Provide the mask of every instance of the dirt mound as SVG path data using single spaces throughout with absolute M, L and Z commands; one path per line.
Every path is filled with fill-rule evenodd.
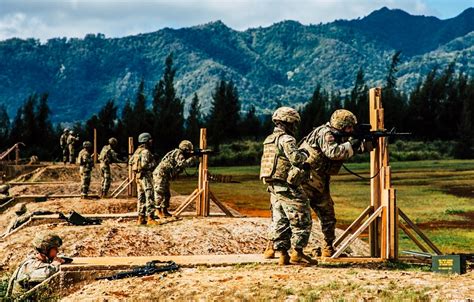
M 64 298 L 60 301 L 153 301 L 157 300 L 176 301 L 327 301 L 339 300 L 360 301 L 419 301 L 442 300 L 468 300 L 473 297 L 474 279 L 474 271 L 464 275 L 445 276 L 427 272 L 387 270 L 382 267 L 375 269 L 353 266 L 352 268 L 287 266 L 283 267 L 272 265 L 246 265 L 241 267 L 186 268 L 174 273 L 110 281 L 103 280 L 94 282 Z

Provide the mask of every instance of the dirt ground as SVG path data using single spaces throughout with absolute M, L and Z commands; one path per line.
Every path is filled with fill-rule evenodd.
M 179 272 L 113 281 L 95 281 L 61 299 L 65 301 L 143 301 L 154 300 L 241 301 L 270 300 L 274 301 L 325 300 L 344 298 L 350 300 L 447 300 L 474 299 L 474 274 L 472 270 L 467 274 L 459 276 L 439 275 L 429 272 L 427 268 L 396 267 L 377 264 L 353 266 L 339 265 L 310 267 L 292 266 L 282 267 L 274 265 L 245 265 L 230 267 L 213 267 L 183 268 Z M 260 253 L 264 251 L 270 218 L 266 215 L 258 215 L 267 217 L 228 218 L 222 217 L 203 218 L 185 217 L 181 220 L 153 227 L 137 226 L 134 220 L 121 218 L 104 220 L 101 225 L 78 227 L 59 221 L 47 221 L 26 227 L 0 241 L 0 275 L 8 275 L 31 250 L 30 244 L 36 233 L 48 230 L 56 232 L 63 238 L 64 244 L 61 253 L 74 257 L 129 256 L 190 255 L 225 254 L 245 254 Z M 65 194 L 79 192 L 79 175 L 75 166 L 56 165 L 39 169 L 14 181 L 60 181 L 69 183 L 60 185 L 49 184 L 34 186 L 14 186 L 10 194 L 42 194 L 46 193 Z M 127 213 L 136 211 L 136 200 L 125 198 L 117 199 L 83 200 L 77 198 L 57 199 L 26 204 L 29 211 L 42 210 L 66 212 L 73 210 L 83 214 L 94 213 Z M 308 252 L 317 247 L 323 238 L 317 219 L 313 226 Z M 368 255 L 368 247 L 365 242 L 358 240 L 350 248 L 349 255 Z M 16 215 L 11 209 L 0 215 L 0 233 Z M 114 186 L 118 185 L 127 173 L 124 169 L 114 169 Z M 172 209 L 181 204 L 186 197 L 174 193 L 171 202 Z M 98 190 L 99 184 L 93 182 L 92 190 Z M 94 171 L 93 179 L 100 179 L 98 173 Z M 253 212 L 243 213 L 249 216 Z

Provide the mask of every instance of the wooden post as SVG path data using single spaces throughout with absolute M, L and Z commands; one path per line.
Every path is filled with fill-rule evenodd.
M 94 138 L 93 136 L 94 142 L 93 140 L 94 145 L 93 149 L 94 155 L 94 159 L 93 157 L 94 163 L 95 166 L 97 163 L 97 157 L 98 159 L 97 152 L 97 131 L 95 127 L 93 130 L 93 134 Z
M 15 146 L 15 165 L 18 165 L 19 164 L 20 156 L 20 152 L 18 142 Z
M 128 196 L 137 196 L 137 191 L 136 182 L 134 181 L 130 181 L 128 187 Z M 128 152 L 129 156 L 128 158 L 130 159 L 134 152 L 134 148 L 133 137 L 129 137 L 128 140 Z M 131 166 L 129 166 L 128 173 L 128 179 L 130 180 L 134 179 L 135 176 Z

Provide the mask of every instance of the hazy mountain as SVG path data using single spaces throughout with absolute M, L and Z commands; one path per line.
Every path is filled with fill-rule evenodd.
M 97 111 L 109 98 L 114 98 L 120 106 L 129 98 L 133 99 L 139 81 L 143 78 L 146 82 L 146 89 L 150 92 L 162 75 L 165 57 L 173 51 L 177 70 L 176 85 L 179 94 L 188 102 L 196 91 L 202 101 L 204 111 L 209 108 L 212 92 L 218 80 L 222 78 L 233 81 L 236 85 L 244 108 L 253 103 L 260 112 L 273 108 L 277 102 L 284 104 L 298 104 L 304 102 L 311 94 L 317 82 L 330 91 L 339 90 L 345 92 L 352 87 L 357 70 L 362 67 L 369 85 L 383 84 L 391 57 L 396 50 L 402 50 L 403 60 L 398 74 L 400 88 L 407 92 L 430 70 L 436 66 L 443 67 L 456 59 L 456 69 L 474 76 L 474 8 L 469 8 L 455 18 L 442 20 L 433 17 L 413 16 L 403 11 L 382 8 L 361 19 L 306 26 L 294 21 L 284 21 L 268 27 L 262 27 L 239 31 L 234 30 L 219 21 L 188 28 L 176 29 L 167 28 L 151 33 L 111 39 L 100 34 L 87 36 L 83 39 L 56 38 L 42 44 L 36 40 L 11 39 L 0 42 L 0 103 L 6 103 L 12 118 L 16 109 L 31 92 L 49 92 L 54 121 L 72 121 L 86 118 Z

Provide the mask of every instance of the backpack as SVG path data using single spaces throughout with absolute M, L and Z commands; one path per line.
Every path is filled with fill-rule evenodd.
M 140 160 L 140 155 L 143 148 L 141 148 L 139 147 L 134 153 L 131 157 L 129 161 L 129 165 L 130 165 L 133 172 L 138 173 L 139 173 L 141 169 Z
M 98 160 L 101 162 L 105 162 L 105 161 L 107 158 L 108 152 L 110 149 L 109 147 L 108 149 L 106 145 L 105 147 L 103 147 L 98 157 Z

